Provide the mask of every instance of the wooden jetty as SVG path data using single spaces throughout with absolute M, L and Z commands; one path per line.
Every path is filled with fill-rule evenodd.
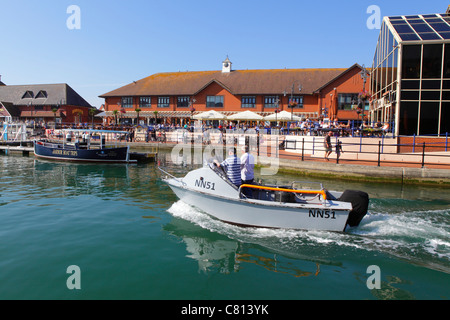
M 34 149 L 33 147 L 25 146 L 20 146 L 0 145 L 0 152 L 2 152 L 6 154 L 13 153 L 22 153 L 23 156 L 29 156 L 30 153 L 33 153 Z

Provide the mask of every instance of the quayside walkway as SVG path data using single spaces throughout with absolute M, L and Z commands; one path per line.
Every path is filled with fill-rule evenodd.
M 252 144 L 252 152 L 257 158 L 257 165 L 273 167 L 275 158 L 277 170 L 305 175 L 309 175 L 338 178 L 339 179 L 418 184 L 429 184 L 450 187 L 450 152 L 446 150 L 447 145 L 425 143 L 425 149 L 422 141 L 414 146 L 410 144 L 406 145 L 399 144 L 397 139 L 373 138 L 332 138 L 333 151 L 330 155 L 328 160 L 324 159 L 323 137 L 289 136 L 266 136 L 260 145 Z M 160 149 L 172 150 L 177 144 L 185 142 L 175 139 L 171 139 L 169 135 L 164 141 L 154 142 L 127 142 L 133 148 L 141 149 L 150 146 L 156 146 Z M 187 144 L 194 148 L 210 146 L 215 149 L 231 145 L 227 141 L 226 145 L 221 145 L 214 141 L 207 143 L 201 143 Z M 336 152 L 336 145 L 338 141 L 341 143 L 343 152 L 338 156 Z M 241 138 L 234 141 L 239 151 L 245 140 Z M 399 154 L 399 150 L 409 150 Z
M 378 137 L 367 138 L 363 137 L 331 137 L 333 150 L 328 159 L 324 158 L 323 136 L 272 135 L 236 134 L 231 135 L 227 133 L 226 137 L 212 135 L 205 139 L 200 135 L 191 134 L 187 136 L 178 132 L 167 132 L 159 140 L 145 142 L 145 138 L 135 142 L 124 139 L 118 144 L 129 145 L 133 152 L 142 152 L 158 150 L 169 152 L 177 145 L 183 145 L 183 149 L 192 150 L 199 148 L 211 147 L 217 150 L 231 146 L 236 146 L 240 155 L 241 148 L 247 141 L 250 145 L 253 153 L 257 158 L 257 165 L 266 166 L 276 166 L 278 171 L 294 172 L 306 175 L 322 176 L 353 180 L 370 180 L 402 183 L 435 184 L 450 187 L 450 151 L 447 138 L 433 139 L 428 139 L 409 137 L 394 138 Z M 26 155 L 30 150 L 26 150 L 19 145 L 17 151 Z M 342 148 L 342 152 L 336 153 L 336 147 L 339 142 Z

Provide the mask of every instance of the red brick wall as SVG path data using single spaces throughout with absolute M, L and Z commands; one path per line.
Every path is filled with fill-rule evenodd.
M 218 84 L 213 82 L 203 90 L 195 96 L 196 101 L 193 107 L 198 111 L 205 111 L 213 109 L 211 108 L 206 108 L 206 102 L 207 96 L 224 96 L 224 108 L 213 108 L 217 111 L 241 111 L 241 104 L 239 96 L 235 96 Z M 258 111 L 257 109 L 252 111 Z
M 76 121 L 77 111 L 81 112 L 81 116 L 80 121 L 84 123 L 85 122 L 91 123 L 92 119 L 89 113 L 89 107 L 83 107 L 71 105 L 63 105 L 58 109 L 61 111 L 67 116 L 61 118 L 63 123 L 73 123 Z M 32 117 L 39 117 L 35 115 L 37 111 L 42 111 L 51 112 L 55 106 L 46 105 L 48 106 L 42 106 L 42 109 L 36 110 L 36 107 L 33 111 L 33 108 L 31 112 Z M 26 106 L 19 106 L 21 111 L 30 111 L 30 107 Z M 46 122 L 51 122 L 55 121 L 53 116 L 44 118 Z
M 105 110 L 108 111 L 118 110 L 120 109 L 117 103 L 120 103 L 121 105 L 121 97 L 109 97 L 105 99 Z
M 421 137 L 401 136 L 398 141 L 399 147 L 399 153 L 413 152 L 417 153 L 421 153 L 423 150 L 423 143 L 425 143 L 425 152 L 442 152 L 446 151 L 445 147 L 448 142 L 445 137 L 440 138 L 436 137 Z M 413 145 L 415 146 L 413 149 Z
M 363 81 L 360 76 L 361 68 L 355 67 L 325 87 L 319 94 L 307 95 L 303 95 L 303 108 L 296 108 L 293 112 L 317 112 L 320 116 L 321 112 L 321 108 L 327 107 L 331 116 L 341 115 L 345 119 L 359 119 L 355 111 L 340 111 L 337 114 L 337 95 L 340 93 L 358 93 L 362 91 L 363 87 Z M 206 104 L 206 97 L 220 95 L 224 96 L 224 108 L 214 108 L 218 111 L 226 111 L 239 112 L 249 110 L 256 112 L 273 112 L 275 108 L 264 108 L 264 99 L 265 95 L 256 95 L 256 103 L 255 108 L 241 108 L 241 95 L 234 95 L 214 81 L 194 97 L 196 101 L 193 106 L 197 112 L 207 111 Z M 177 108 L 177 96 L 170 96 L 170 108 L 157 108 L 158 96 L 151 96 L 151 108 L 142 108 L 142 111 L 188 111 L 188 108 Z M 105 111 L 119 110 L 118 102 L 121 103 L 121 97 L 109 97 L 105 99 Z M 281 110 L 292 111 L 288 106 L 290 95 L 285 96 L 280 92 L 278 95 L 280 99 L 279 107 Z M 133 110 L 139 106 L 139 97 L 133 97 Z M 368 89 L 370 80 L 367 79 L 366 86 L 366 90 Z M 296 93 L 296 95 L 301 95 L 301 93 Z M 329 96 L 331 92 L 334 96 Z
M 323 88 L 320 94 L 319 101 L 319 106 L 323 108 L 327 107 L 329 112 L 330 118 L 337 116 L 341 116 L 341 118 L 346 119 L 358 119 L 357 111 L 350 111 L 338 110 L 338 103 L 337 98 L 340 93 L 358 93 L 362 92 L 364 84 L 360 74 L 361 73 L 361 69 L 355 66 L 345 74 Z M 370 82 L 369 76 L 366 81 L 365 89 L 368 90 Z
M 78 112 L 82 112 L 81 113 L 80 121 L 83 123 L 90 123 L 92 122 L 92 118 L 90 114 L 89 113 L 89 108 L 70 105 L 66 105 L 61 107 L 62 110 L 65 110 L 66 117 L 62 118 L 62 122 L 67 123 L 75 123 L 77 119 L 77 116 Z

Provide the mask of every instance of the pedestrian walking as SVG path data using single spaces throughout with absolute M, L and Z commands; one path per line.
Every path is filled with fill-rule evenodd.
M 336 145 L 335 152 L 336 150 L 337 162 L 338 164 L 339 160 L 341 153 L 344 153 L 342 148 L 342 144 L 340 140 L 338 140 Z
M 324 140 L 324 145 L 325 153 L 324 158 L 327 162 L 328 161 L 330 160 L 328 158 L 332 151 L 332 147 L 331 140 L 332 131 L 330 130 L 326 136 Z

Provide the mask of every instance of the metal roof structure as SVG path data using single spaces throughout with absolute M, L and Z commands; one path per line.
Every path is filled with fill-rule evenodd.
M 436 41 L 441 42 L 444 40 L 450 41 L 450 15 L 445 13 L 443 14 L 429 14 L 421 15 L 399 16 L 385 17 L 384 21 L 391 31 L 398 42 L 425 41 Z

